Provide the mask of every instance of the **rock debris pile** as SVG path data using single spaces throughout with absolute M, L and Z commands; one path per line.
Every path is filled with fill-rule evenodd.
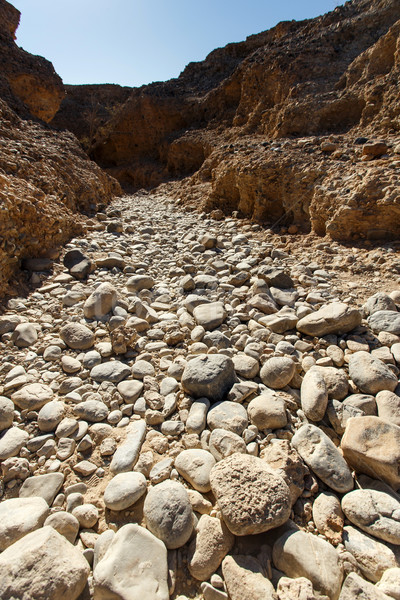
M 72 240 L 58 262 L 31 259 L 25 264 L 37 289 L 25 298 L 10 298 L 0 318 L 0 456 L 2 473 L 0 512 L 0 598 L 59 600 L 93 599 L 157 600 L 202 598 L 206 600 L 398 599 L 400 587 L 400 405 L 400 290 L 373 293 L 362 305 L 333 269 L 328 271 L 304 253 L 296 257 L 257 235 L 260 226 L 180 212 L 167 198 L 143 193 L 117 200 L 105 213 L 99 213 L 88 237 Z

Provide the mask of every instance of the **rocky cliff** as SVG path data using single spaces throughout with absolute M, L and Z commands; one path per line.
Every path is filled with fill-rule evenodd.
M 188 177 L 175 193 L 194 206 L 238 210 L 243 214 L 272 224 L 279 220 L 340 239 L 397 235 L 399 219 L 395 189 L 398 184 L 396 152 L 399 140 L 400 110 L 398 97 L 400 5 L 397 0 L 354 0 L 321 17 L 306 21 L 281 23 L 272 29 L 213 52 L 203 62 L 188 65 L 179 78 L 134 89 L 129 99 L 97 135 L 100 139 L 93 152 L 94 159 L 122 182 L 137 187 L 153 186 L 168 179 Z M 386 142 L 385 152 L 363 150 L 363 142 L 375 142 L 381 138 Z
M 0 0 L 0 245 L 0 298 L 10 289 L 8 283 L 18 270 L 22 259 L 30 257 L 41 257 L 85 228 L 87 215 L 96 211 L 98 205 L 108 203 L 113 196 L 121 191 L 118 183 L 98 167 L 83 151 L 77 139 L 70 133 L 60 133 L 49 128 L 45 123 L 53 118 L 65 94 L 62 82 L 49 62 L 43 58 L 31 55 L 18 47 L 14 40 L 21 13 L 4 0 Z

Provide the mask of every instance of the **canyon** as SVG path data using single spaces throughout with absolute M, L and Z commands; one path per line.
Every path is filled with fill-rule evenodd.
M 109 84 L 65 85 L 45 58 L 33 56 L 18 47 L 15 40 L 20 14 L 7 0 L 0 1 L 0 597 L 4 600 L 285 600 L 398 600 L 400 585 L 400 239 L 400 104 L 398 90 L 400 59 L 400 5 L 398 0 L 353 0 L 314 20 L 281 22 L 272 29 L 211 52 L 202 62 L 189 64 L 177 79 L 132 88 Z

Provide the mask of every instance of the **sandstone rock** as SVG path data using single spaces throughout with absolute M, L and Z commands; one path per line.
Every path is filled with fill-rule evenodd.
M 375 583 L 380 580 L 386 569 L 394 567 L 400 567 L 400 559 L 397 547 L 389 544 L 383 544 L 372 537 L 350 526 L 345 526 L 343 532 L 343 540 L 346 550 L 350 552 L 355 558 L 362 573 L 366 578 Z
M 367 315 L 371 315 L 379 311 L 396 311 L 396 305 L 393 299 L 388 295 L 382 292 L 378 292 L 368 298 L 366 302 L 363 306 L 364 311 Z
M 129 278 L 126 284 L 128 291 L 133 292 L 138 292 L 144 289 L 150 289 L 154 286 L 155 282 L 153 278 L 149 276 L 145 275 L 134 275 Z
M 116 388 L 121 395 L 126 403 L 133 404 L 137 400 L 141 393 L 143 389 L 143 383 L 139 381 L 133 380 L 127 380 L 119 382 Z
M 107 405 L 103 402 L 96 400 L 92 399 L 91 401 L 90 399 L 83 402 L 80 402 L 73 407 L 73 411 L 75 415 L 79 418 L 83 419 L 91 423 L 95 423 L 100 422 L 107 418 L 109 411 Z
M 373 357 L 367 352 L 360 351 L 351 355 L 349 361 L 349 376 L 363 393 L 375 395 L 382 390 L 388 390 L 393 392 L 397 385 L 397 378 L 391 370 L 380 360 Z
M 43 526 L 43 524 L 49 512 L 49 506 L 43 498 L 11 498 L 0 503 L 0 550 L 2 551 L 29 533 Z
M 316 365 L 311 367 L 310 371 L 319 373 L 323 377 L 328 393 L 328 397 L 333 399 L 342 400 L 348 395 L 348 390 L 349 386 L 346 372 L 342 369 L 338 369 L 334 367 L 324 366 L 324 367 Z
M 278 582 L 277 589 L 277 593 L 279 600 L 304 600 L 317 600 L 319 597 L 322 600 L 327 600 L 328 596 L 321 596 L 319 593 L 317 597 L 314 593 L 313 585 L 310 580 L 303 577 L 290 578 L 286 577 L 281 577 Z
M 64 403 L 59 401 L 50 401 L 41 408 L 38 415 L 38 426 L 41 431 L 45 432 L 54 431 L 63 418 L 65 407 Z
M 348 519 L 355 525 L 372 536 L 390 543 L 400 545 L 400 522 L 398 518 L 400 514 L 400 501 L 395 499 L 394 497 L 382 491 L 366 489 L 359 489 L 351 492 L 345 495 L 342 500 L 342 509 Z
M 181 382 L 183 390 L 195 398 L 207 397 L 211 402 L 221 401 L 235 382 L 236 377 L 232 360 L 226 356 L 220 355 L 201 355 L 187 363 L 183 372 Z
M 233 358 L 234 367 L 236 374 L 247 379 L 252 379 L 256 377 L 259 371 L 259 365 L 258 361 L 253 357 L 249 356 L 245 354 L 240 354 Z
M 96 506 L 90 503 L 84 503 L 72 509 L 72 514 L 79 522 L 81 528 L 91 528 L 95 526 L 99 518 L 99 512 Z
M 34 598 L 38 600 L 76 600 L 83 590 L 86 584 L 90 569 L 88 564 L 81 552 L 70 543 L 52 527 L 48 526 L 32 532 L 13 544 L 0 555 L 0 567 L 1 593 L 4 598 Z
M 313 504 L 313 519 L 318 531 L 324 535 L 333 545 L 336 545 L 342 541 L 342 532 L 344 524 L 344 516 L 339 499 L 334 494 L 327 492 L 323 492 L 317 496 Z M 350 492 L 347 496 L 348 496 L 355 492 Z
M 196 536 L 190 544 L 188 558 L 188 567 L 191 574 L 194 578 L 203 581 L 209 579 L 212 574 L 216 571 L 224 558 L 234 545 L 234 536 L 229 530 L 223 522 L 216 518 L 203 514 L 200 518 L 196 527 Z
M 146 479 L 142 473 L 132 472 L 118 473 L 109 483 L 106 488 L 104 494 L 104 503 L 107 508 L 111 510 L 118 511 L 124 510 L 135 503 L 143 496 L 146 491 Z
M 269 467 L 275 469 L 284 480 L 289 488 L 291 501 L 292 506 L 304 490 L 304 479 L 306 472 L 306 468 L 298 453 L 292 448 L 288 440 L 283 440 L 275 439 L 260 452 L 260 457 L 268 463 Z
M 175 460 L 175 467 L 181 476 L 192 485 L 192 487 L 200 492 L 206 492 L 210 491 L 210 473 L 216 461 L 213 455 L 208 451 L 200 449 L 188 449 L 179 453 Z
M 345 580 L 340 595 L 339 600 L 352 600 L 355 598 L 362 600 L 389 600 L 387 595 L 379 590 L 372 584 L 355 573 L 350 573 Z
M 114 286 L 107 282 L 104 282 L 99 285 L 86 301 L 83 308 L 84 316 L 88 319 L 100 319 L 112 311 L 116 304 L 117 300 L 117 291 Z
M 67 345 L 69 347 L 76 350 L 84 350 L 92 347 L 94 343 L 95 337 L 92 331 L 87 327 L 79 323 L 67 323 L 60 331 L 60 337 Z
M 339 451 L 327 435 L 319 428 L 312 424 L 308 424 L 300 427 L 292 439 L 292 444 L 304 461 L 315 473 L 321 479 L 331 488 L 335 491 L 342 493 L 350 491 L 353 487 L 353 481 L 350 469 Z
M 144 508 L 144 515 L 147 527 L 155 536 L 163 541 L 168 549 L 178 548 L 184 545 L 188 540 L 192 533 L 194 524 L 192 510 L 188 495 L 182 484 L 176 481 L 167 480 L 151 488 L 145 499 Z
M 388 423 L 377 417 L 371 416 L 366 416 L 359 418 L 352 418 L 348 420 L 345 432 L 341 441 L 342 453 L 349 465 L 357 471 L 385 481 L 396 489 L 400 484 L 400 476 L 398 472 L 398 463 L 400 459 L 400 427 Z
M 342 334 L 350 331 L 361 324 L 361 315 L 358 310 L 350 308 L 346 303 L 334 302 L 323 307 L 319 310 L 308 315 L 299 320 L 296 326 L 299 331 L 305 335 L 318 336 L 323 336 L 329 334 Z
M 280 537 L 275 543 L 273 549 L 273 561 L 276 568 L 281 570 L 289 577 L 305 577 L 311 581 L 315 590 L 326 595 L 332 600 L 337 600 L 339 596 L 343 577 L 343 571 L 338 554 L 330 544 L 318 537 L 302 531 L 289 531 Z
M 253 556 L 236 555 L 234 556 L 226 556 L 222 563 L 222 572 L 229 596 L 233 600 L 275 600 L 276 597 L 274 588 L 271 582 L 265 577 L 262 566 Z
M 188 433 L 192 433 L 199 434 L 205 429 L 207 413 L 210 406 L 210 401 L 206 398 L 199 398 L 198 400 L 192 403 L 186 423 L 186 429 Z
M 256 457 L 242 454 L 235 454 L 215 464 L 211 472 L 210 477 L 211 488 L 216 498 L 224 520 L 230 531 L 238 536 L 260 533 L 276 527 L 286 522 L 290 514 L 290 496 L 289 489 L 282 478 L 262 460 Z
M 274 357 L 267 360 L 263 365 L 260 372 L 260 377 L 263 383 L 268 387 L 275 389 L 282 389 L 290 382 L 294 375 L 295 371 L 295 364 L 292 359 L 285 357 Z

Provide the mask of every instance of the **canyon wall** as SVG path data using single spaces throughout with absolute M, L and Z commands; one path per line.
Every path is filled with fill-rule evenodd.
M 65 95 L 63 83 L 50 62 L 41 57 L 30 55 L 15 44 L 15 34 L 21 14 L 5 0 L 0 0 L 0 247 L 0 297 L 10 290 L 9 281 L 17 276 L 22 258 L 48 256 L 58 246 L 85 229 L 88 215 L 95 213 L 99 205 L 107 204 L 114 195 L 122 193 L 117 181 L 102 171 L 85 153 L 72 133 L 55 131 L 46 124 L 55 116 Z

